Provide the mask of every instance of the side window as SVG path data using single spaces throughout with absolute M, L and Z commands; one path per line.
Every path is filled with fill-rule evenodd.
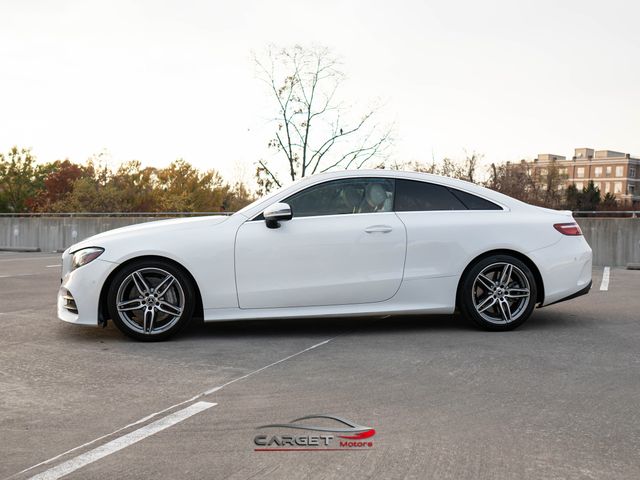
M 452 188 L 448 189 L 470 210 L 502 210 L 502 207 L 492 202 L 476 196 L 472 194 Z
M 467 210 L 466 206 L 444 186 L 420 181 L 396 179 L 395 210 L 400 212 L 405 211 L 423 211 L 446 210 Z
M 294 217 L 302 217 L 347 214 L 384 212 L 393 211 L 394 185 L 394 180 L 379 178 L 349 178 L 330 181 L 310 187 L 295 194 L 283 201 L 290 204 Z

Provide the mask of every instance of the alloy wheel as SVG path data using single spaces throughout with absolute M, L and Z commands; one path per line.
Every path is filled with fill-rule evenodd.
M 134 271 L 121 282 L 116 295 L 116 307 L 119 318 L 133 331 L 146 335 L 156 335 L 167 331 L 179 321 L 185 307 L 185 296 L 182 286 L 176 277 L 163 269 L 152 267 L 146 267 Z
M 478 314 L 485 320 L 493 324 L 502 325 L 509 324 L 516 321 L 526 310 L 531 300 L 531 288 L 528 278 L 520 268 L 508 262 L 497 262 L 487 266 L 476 276 L 472 288 L 472 294 L 473 304 Z

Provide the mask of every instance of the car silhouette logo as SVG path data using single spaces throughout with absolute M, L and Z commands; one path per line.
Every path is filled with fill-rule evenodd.
M 337 438 L 359 440 L 365 439 L 374 436 L 376 432 L 373 428 L 357 424 L 349 420 L 336 416 L 320 414 L 315 414 L 302 417 L 292 420 L 288 423 L 262 425 L 258 427 L 259 429 L 270 428 L 283 428 L 303 430 L 330 433 L 336 434 Z M 306 421 L 317 419 L 328 419 L 336 422 L 340 425 L 333 428 L 323 426 L 318 426 Z

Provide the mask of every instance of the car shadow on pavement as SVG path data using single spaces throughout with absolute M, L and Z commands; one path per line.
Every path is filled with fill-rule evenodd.
M 435 331 L 444 332 L 464 331 L 485 333 L 470 321 L 457 314 L 451 315 L 426 315 L 374 317 L 284 319 L 213 322 L 204 323 L 201 319 L 193 321 L 178 337 L 182 338 L 205 337 L 211 336 L 240 337 L 248 335 L 255 336 L 303 336 L 314 334 L 330 336 L 356 331 L 360 334 L 377 334 L 389 332 L 407 333 L 412 331 L 421 332 Z M 553 311 L 534 312 L 533 317 L 513 331 L 555 330 L 569 328 L 578 328 L 587 324 L 579 315 Z
M 476 328 L 458 315 L 435 315 L 431 316 L 391 316 L 382 318 L 378 317 L 320 318 L 255 320 L 215 322 L 205 322 L 197 319 L 180 334 L 179 338 L 208 337 L 227 337 L 258 336 L 271 337 L 319 335 L 329 337 L 355 331 L 361 334 L 375 334 L 390 331 L 460 330 L 472 330 Z
M 458 314 L 452 315 L 429 315 L 370 317 L 284 319 L 227 321 L 219 322 L 205 322 L 201 319 L 195 319 L 181 332 L 168 342 L 194 341 L 216 338 L 231 339 L 235 338 L 258 337 L 270 338 L 315 336 L 325 338 L 356 332 L 361 335 L 375 335 L 384 333 L 437 332 L 449 332 L 462 331 L 486 333 Z M 589 322 L 577 315 L 554 311 L 537 312 L 523 325 L 517 328 L 514 332 L 549 330 L 584 327 Z M 109 321 L 107 328 L 86 328 L 75 326 L 61 325 L 58 335 L 74 341 L 86 342 L 136 342 L 124 335 Z

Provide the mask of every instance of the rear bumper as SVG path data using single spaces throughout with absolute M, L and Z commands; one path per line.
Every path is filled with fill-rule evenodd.
M 592 251 L 583 236 L 563 236 L 560 241 L 548 247 L 531 252 L 529 256 L 538 267 L 543 281 L 544 289 L 544 298 L 542 304 L 544 306 L 587 293 L 592 280 Z
M 547 303 L 543 306 L 547 306 L 555 304 L 576 298 L 588 294 L 592 286 L 592 281 L 590 281 L 588 285 L 582 289 L 575 293 L 568 296 L 555 301 L 552 303 Z

